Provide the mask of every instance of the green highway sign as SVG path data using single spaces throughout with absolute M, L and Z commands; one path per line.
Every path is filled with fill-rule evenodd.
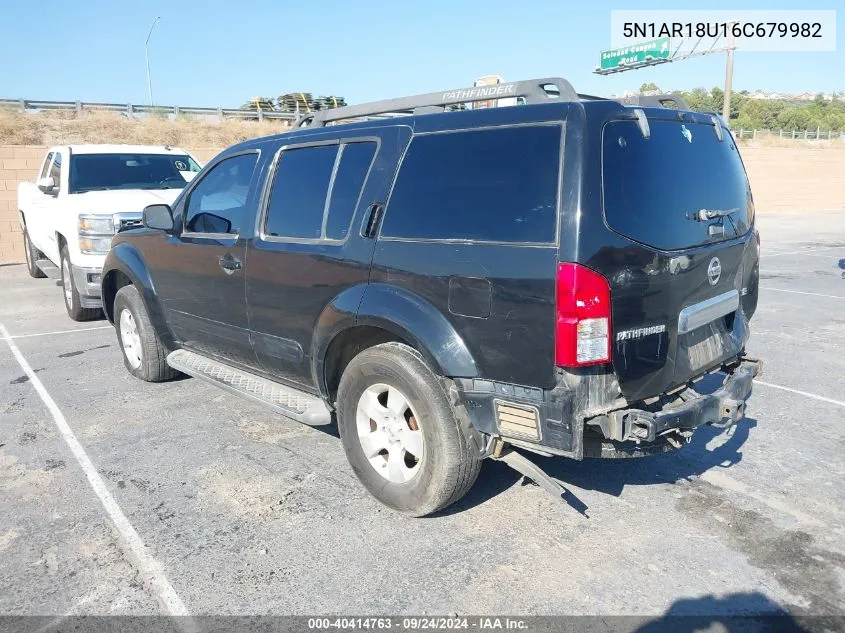
M 596 71 L 611 71 L 625 67 L 651 63 L 670 58 L 670 38 L 665 37 L 620 48 L 602 51 L 600 66 Z

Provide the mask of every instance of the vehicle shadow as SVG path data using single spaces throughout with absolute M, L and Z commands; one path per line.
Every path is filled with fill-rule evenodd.
M 728 468 L 740 462 L 743 455 L 741 449 L 758 423 L 754 418 L 745 417 L 728 430 L 705 426 L 698 429 L 689 444 L 676 451 L 653 456 L 629 459 L 587 459 L 580 461 L 559 457 L 545 457 L 529 453 L 524 453 L 549 475 L 560 482 L 568 491 L 561 499 L 587 518 L 587 506 L 572 489 L 572 485 L 584 490 L 592 490 L 618 497 L 626 486 L 665 484 L 696 477 L 713 468 Z M 467 510 L 496 496 L 511 487 L 521 479 L 522 475 L 500 461 L 486 460 L 476 484 L 462 500 L 444 510 L 442 514 L 450 514 Z M 717 436 L 725 436 L 727 440 L 714 447 L 707 446 Z
M 709 595 L 698 598 L 685 598 L 676 600 L 662 616 L 646 621 L 631 631 L 638 633 L 692 633 L 702 631 L 724 631 L 728 633 L 756 633 L 761 631 L 777 633 L 809 632 L 816 628 L 813 624 L 822 624 L 821 619 L 815 622 L 807 618 L 802 622 L 795 618 L 784 608 L 760 592 L 744 592 L 731 594 L 721 597 Z

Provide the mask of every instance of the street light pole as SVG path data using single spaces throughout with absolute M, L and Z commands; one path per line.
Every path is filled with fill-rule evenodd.
M 734 62 L 735 41 L 735 37 L 733 33 L 733 21 L 727 25 L 730 32 L 728 40 L 728 46 L 726 64 L 725 85 L 723 101 L 723 118 L 730 127 L 731 97 Z
M 147 37 L 145 43 L 145 55 L 147 75 L 147 79 L 149 99 L 149 103 L 152 108 L 153 105 L 153 97 L 151 83 L 151 79 L 149 59 L 148 50 L 148 45 L 151 35 L 156 24 L 160 20 L 160 16 L 156 17 L 151 26 Z

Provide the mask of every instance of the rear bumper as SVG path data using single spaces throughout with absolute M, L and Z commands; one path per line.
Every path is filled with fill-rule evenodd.
M 724 379 L 720 387 L 712 392 L 698 392 L 693 385 L 649 405 L 629 406 L 622 400 L 600 408 L 583 409 L 584 398 L 562 379 L 554 390 L 543 390 L 474 379 L 454 379 L 457 390 L 456 404 L 462 405 L 474 428 L 489 435 L 496 436 L 509 443 L 542 453 L 562 455 L 578 459 L 589 457 L 619 458 L 644 456 L 678 448 L 690 439 L 695 429 L 705 424 L 723 428 L 734 424 L 744 417 L 746 402 L 751 393 L 753 378 L 761 373 L 761 362 L 744 358 L 721 367 Z M 609 375 L 594 375 L 587 377 L 593 391 L 612 390 L 615 380 Z
M 761 367 L 759 361 L 743 360 L 727 374 L 721 387 L 712 393 L 702 394 L 690 386 L 674 396 L 673 401 L 657 410 L 625 409 L 609 412 L 607 416 L 609 423 L 603 430 L 606 438 L 617 441 L 653 442 L 672 431 L 690 431 L 702 425 L 712 425 L 724 428 L 734 424 L 744 417 L 746 402 L 751 393 L 753 378 L 759 374 Z

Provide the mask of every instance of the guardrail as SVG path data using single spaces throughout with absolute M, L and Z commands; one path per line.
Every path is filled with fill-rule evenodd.
M 232 108 L 215 108 L 180 106 L 155 106 L 136 104 L 105 103 L 72 101 L 44 101 L 20 99 L 0 99 L 0 108 L 13 109 L 25 112 L 35 112 L 49 110 L 73 110 L 80 116 L 85 110 L 118 112 L 130 116 L 141 115 L 176 116 L 183 115 L 206 116 L 216 116 L 221 120 L 225 118 L 236 118 L 261 121 L 267 119 L 294 121 L 297 115 L 293 113 L 263 110 Z M 760 137 L 800 140 L 845 140 L 845 131 L 834 131 L 786 129 L 775 130 L 738 128 L 730 130 L 738 139 L 756 139 Z
M 786 129 L 773 130 L 759 129 L 748 129 L 740 128 L 731 130 L 736 137 L 741 139 L 776 138 L 790 140 L 845 140 L 845 131 L 823 131 L 819 129 L 810 130 Z
M 216 116 L 221 119 L 228 118 L 235 118 L 259 120 L 270 119 L 293 121 L 297 116 L 293 113 L 271 111 L 225 108 L 213 108 L 178 106 L 156 106 L 133 104 L 82 102 L 43 101 L 20 99 L 0 99 L 0 108 L 14 109 L 25 112 L 52 110 L 69 110 L 81 115 L 87 110 L 96 111 L 109 111 L 127 114 L 128 116 L 141 115 L 177 116 L 182 115 Z

